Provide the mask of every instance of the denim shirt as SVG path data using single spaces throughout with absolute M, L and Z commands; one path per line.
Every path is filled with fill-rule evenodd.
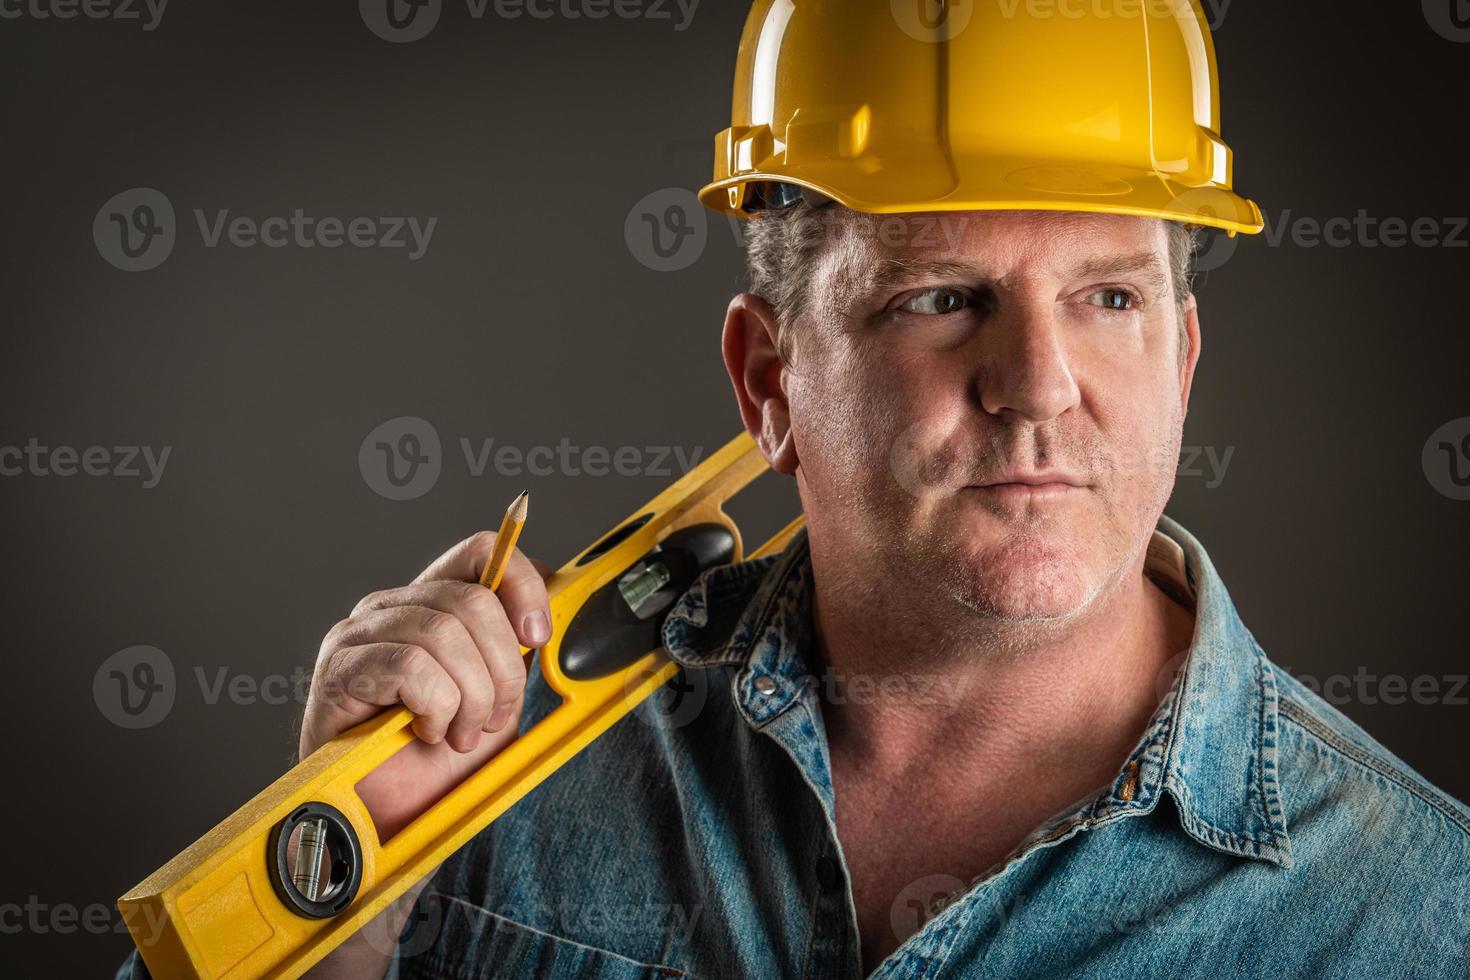
M 990 870 L 969 882 L 940 872 L 915 881 L 893 905 L 892 925 L 910 935 L 872 974 L 876 978 L 1470 978 L 1470 810 L 1441 791 L 1266 657 L 1242 622 L 1201 544 L 1166 516 L 1149 546 L 1149 575 L 1196 612 L 1194 640 L 1159 686 L 1163 699 L 1114 780 L 1045 821 Z M 820 698 L 804 653 L 811 643 L 812 568 L 804 531 L 780 554 L 711 570 L 697 580 L 667 617 L 662 636 L 681 673 L 446 862 L 420 896 L 388 976 L 399 978 L 861 978 L 856 914 L 834 819 L 834 796 Z M 522 731 L 560 703 L 536 670 L 528 688 Z

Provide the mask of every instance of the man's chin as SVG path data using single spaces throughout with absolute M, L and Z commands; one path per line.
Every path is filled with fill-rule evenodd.
M 995 537 L 956 542 L 958 554 L 949 569 L 948 584 L 966 605 L 979 612 L 1003 621 L 1044 621 L 1065 619 L 1080 612 L 1096 594 L 1088 558 L 1079 548 L 1079 539 L 1062 529 L 1042 527 L 1015 531 Z

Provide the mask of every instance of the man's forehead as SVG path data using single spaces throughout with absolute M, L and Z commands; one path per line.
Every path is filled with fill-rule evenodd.
M 845 277 L 873 290 L 919 279 L 1000 280 L 1020 276 L 1049 275 L 1064 279 L 1087 278 L 1144 277 L 1167 289 L 1169 263 L 1167 234 L 1162 219 L 1059 211 L 954 211 L 878 215 L 850 212 L 844 216 L 845 248 L 834 250 L 842 264 L 851 264 Z

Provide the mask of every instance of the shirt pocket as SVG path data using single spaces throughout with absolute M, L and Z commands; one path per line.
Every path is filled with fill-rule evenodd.
M 432 903 L 440 921 L 433 945 L 401 961 L 400 977 L 428 980 L 497 980 L 511 978 L 534 980 L 670 980 L 676 978 L 695 980 L 681 969 L 639 961 L 619 954 L 562 938 L 515 921 L 458 898 L 430 892 L 421 897 L 421 903 Z

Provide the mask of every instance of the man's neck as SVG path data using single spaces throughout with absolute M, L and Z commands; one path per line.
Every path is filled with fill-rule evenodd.
M 1142 553 L 1082 615 L 1060 627 L 1020 633 L 975 621 L 972 609 L 919 590 L 874 601 L 873 590 L 851 579 L 852 570 L 873 565 L 820 555 L 812 542 L 814 656 L 829 747 L 839 842 L 848 863 L 865 975 L 906 938 L 892 912 L 912 884 L 935 874 L 969 883 L 994 870 L 1035 828 L 1113 780 L 1143 733 L 1167 685 L 1169 661 L 1190 644 L 1194 618 L 1145 577 Z
M 892 602 L 869 603 L 843 587 L 824 589 L 820 567 L 815 569 L 814 617 L 824 696 L 823 710 L 834 755 L 844 754 L 849 762 L 874 771 L 905 772 L 922 760 L 962 760 L 965 770 L 1001 775 L 1054 767 L 1106 779 L 1142 732 L 1167 685 L 1166 666 L 1173 655 L 1189 646 L 1194 617 L 1167 597 L 1143 574 L 1143 557 L 1087 615 L 1063 631 L 1051 631 L 1017 650 L 1014 635 L 976 644 L 976 631 L 959 629 L 939 616 L 914 617 L 894 611 L 919 608 L 895 596 Z

